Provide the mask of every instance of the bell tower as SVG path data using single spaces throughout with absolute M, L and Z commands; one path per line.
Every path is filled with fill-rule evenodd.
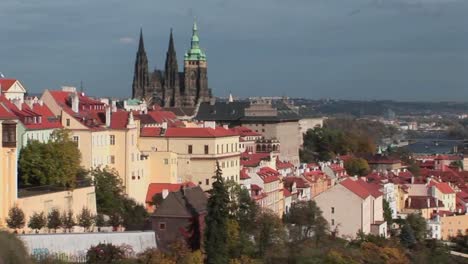
M 207 64 L 206 55 L 200 47 L 199 43 L 198 28 L 196 22 L 194 22 L 192 30 L 191 47 L 184 56 L 184 98 L 183 105 L 189 107 L 195 106 L 200 102 L 205 102 L 210 101 L 211 93 L 208 87 L 207 70 Z

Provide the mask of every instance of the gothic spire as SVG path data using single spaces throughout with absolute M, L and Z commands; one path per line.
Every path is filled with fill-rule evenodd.
M 135 98 L 142 99 L 145 95 L 146 92 L 149 88 L 150 84 L 148 68 L 148 62 L 147 57 L 144 46 L 143 35 L 142 29 L 140 29 L 140 37 L 138 50 L 136 56 L 134 72 L 134 77 L 132 87 L 132 97 Z
M 145 53 L 144 43 L 143 36 L 142 28 L 140 28 L 140 37 L 139 42 L 138 53 Z
M 174 42 L 172 28 L 170 32 L 169 44 L 168 49 L 166 54 L 165 71 L 164 78 L 165 106 L 174 106 L 178 100 L 180 94 L 179 77 L 179 72 Z

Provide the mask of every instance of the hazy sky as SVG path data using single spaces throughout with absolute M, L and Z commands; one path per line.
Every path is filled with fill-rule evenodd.
M 189 44 L 193 16 L 197 17 L 202 47 L 207 52 L 209 85 L 217 96 L 224 96 L 231 91 L 235 96 L 284 95 L 295 97 L 352 99 L 447 100 L 468 100 L 468 0 L 201 0 L 173 0 L 167 1 L 145 0 L 0 0 L 0 72 L 7 76 L 20 79 L 31 92 L 37 93 L 46 88 L 57 88 L 63 85 L 78 85 L 82 79 L 87 93 L 100 96 L 130 96 L 139 27 L 143 27 L 150 68 L 163 68 L 170 27 L 174 30 L 179 66 L 183 65 L 183 55 Z

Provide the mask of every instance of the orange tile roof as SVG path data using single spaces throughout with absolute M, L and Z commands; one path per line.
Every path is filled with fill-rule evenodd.
M 4 92 L 9 90 L 13 84 L 17 81 L 16 79 L 0 78 L 0 81 L 1 91 L 5 91 Z
M 223 137 L 238 136 L 238 134 L 231 131 L 227 129 L 220 127 L 216 127 L 215 129 L 211 128 L 203 128 L 195 127 L 197 128 L 189 127 L 169 127 L 166 131 L 165 136 L 168 137 L 191 138 L 210 138 Z
M 176 184 L 168 183 L 153 183 L 149 184 L 147 191 L 146 199 L 146 203 L 151 203 L 154 195 L 157 194 L 161 193 L 166 189 L 170 192 L 174 192 L 179 191 L 182 186 L 185 187 L 193 187 L 197 186 L 193 183 L 191 182 L 187 182 L 185 183 L 180 183 Z

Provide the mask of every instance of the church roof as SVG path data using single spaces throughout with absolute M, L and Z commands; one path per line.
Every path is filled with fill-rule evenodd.
M 247 116 L 245 113 L 245 109 L 249 107 L 250 103 L 246 101 L 241 101 L 237 102 L 218 102 L 211 104 L 207 102 L 200 105 L 197 115 L 194 119 L 205 121 L 236 121 L 243 122 L 256 121 L 272 122 L 291 121 L 296 121 L 300 119 L 300 116 L 281 101 L 272 102 L 272 107 L 276 109 L 278 115 L 266 116 Z

